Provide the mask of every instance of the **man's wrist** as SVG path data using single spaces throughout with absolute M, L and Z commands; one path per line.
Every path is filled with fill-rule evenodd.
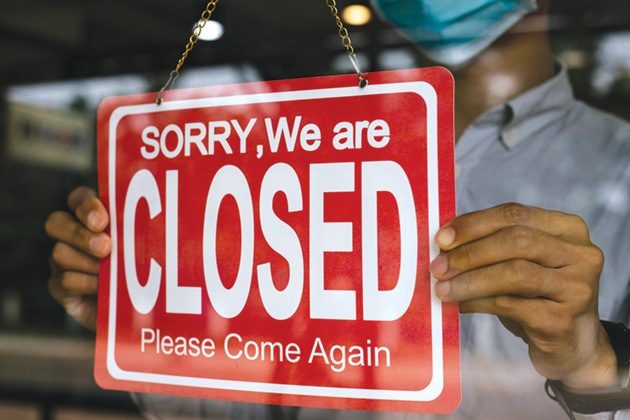
M 589 359 L 588 365 L 584 366 L 578 371 L 565 378 L 559 380 L 565 387 L 578 390 L 607 389 L 618 387 L 620 383 L 618 363 L 616 352 L 613 344 L 610 338 L 611 334 L 606 329 L 604 325 L 606 321 L 602 321 L 599 325 L 597 351 Z M 612 323 L 607 324 L 616 325 Z
M 625 389 L 629 388 L 630 382 L 630 329 L 622 323 L 615 323 L 607 321 L 600 321 L 606 331 L 612 347 L 616 355 L 617 363 L 618 376 L 621 388 Z
M 615 353 L 617 368 L 615 372 L 613 381 L 614 385 L 607 388 L 593 389 L 580 389 L 572 388 L 559 381 L 546 380 L 546 389 L 551 398 L 559 402 L 571 417 L 571 411 L 588 414 L 626 409 L 630 409 L 630 389 L 628 385 L 630 378 L 629 374 L 630 360 L 630 331 L 623 323 L 613 323 L 601 321 L 611 345 L 607 346 Z M 589 384 L 601 383 L 603 377 L 609 377 L 610 374 L 599 376 Z

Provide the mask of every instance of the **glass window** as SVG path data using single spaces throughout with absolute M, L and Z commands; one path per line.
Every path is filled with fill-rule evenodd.
M 604 252 L 603 269 L 594 269 L 599 295 L 581 309 L 597 306 L 601 318 L 630 323 L 630 258 L 630 124 L 630 1 L 518 0 L 508 1 L 430 0 L 338 0 L 337 5 L 364 73 L 438 65 L 451 69 L 456 81 L 456 173 L 458 212 L 463 214 L 510 202 L 577 215 L 584 219 L 592 243 Z M 68 210 L 67 197 L 77 186 L 97 187 L 96 113 L 100 102 L 108 96 L 156 92 L 164 85 L 181 56 L 205 2 L 155 0 L 148 1 L 53 2 L 30 0 L 2 2 L 0 18 L 0 253 L 0 418 L 9 420 L 140 419 L 143 413 L 161 418 L 262 418 L 285 419 L 336 418 L 399 418 L 392 414 L 344 413 L 304 408 L 283 408 L 189 400 L 100 389 L 93 380 L 94 333 L 78 324 L 51 296 L 47 283 L 51 275 L 50 257 L 55 243 L 43 228 L 51 212 Z M 220 2 L 211 17 L 224 26 L 210 41 L 198 41 L 184 63 L 175 89 L 353 73 L 354 68 L 337 33 L 338 29 L 324 0 L 306 2 L 242 0 Z M 463 398 L 462 407 L 448 418 L 565 418 L 561 409 L 543 393 L 544 378 L 534 370 L 526 344 L 513 336 L 526 330 L 511 321 L 475 314 L 461 316 Z M 554 269 L 583 260 L 571 254 L 578 241 L 555 247 L 566 260 Z M 581 275 L 593 268 L 584 266 Z

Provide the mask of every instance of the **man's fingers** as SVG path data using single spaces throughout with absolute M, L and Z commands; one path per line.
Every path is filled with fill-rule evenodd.
M 502 229 L 484 238 L 464 244 L 441 254 L 431 263 L 430 268 L 434 276 L 439 279 L 447 279 L 455 276 L 463 272 L 515 259 L 525 259 L 539 264 L 546 267 L 557 268 L 569 265 L 586 256 L 590 256 L 590 247 L 573 242 L 563 240 L 542 231 L 525 226 L 519 225 Z
M 96 330 L 97 314 L 97 296 L 94 294 L 72 294 L 67 292 L 62 285 L 61 276 L 53 276 L 49 282 L 49 289 L 52 296 L 66 309 L 67 313 L 84 326 L 94 331 Z
M 51 214 L 46 222 L 45 228 L 49 236 L 57 240 L 65 243 L 83 252 L 98 258 L 104 258 L 111 252 L 111 239 L 105 233 L 93 233 L 68 213 L 59 211 Z
M 82 252 L 62 242 L 58 242 L 54 247 L 52 253 L 52 259 L 59 269 L 71 271 L 83 272 L 89 274 L 98 274 L 100 265 L 98 259 Z
M 60 301 L 68 295 L 96 295 L 98 291 L 98 277 L 95 275 L 71 271 L 64 271 L 63 273 L 53 276 L 49 283 L 49 287 L 54 296 Z
M 77 295 L 96 295 L 98 291 L 98 276 L 77 272 L 67 271 L 61 276 L 61 286 L 68 294 Z
M 70 208 L 76 215 L 79 220 L 93 232 L 101 232 L 105 229 L 109 222 L 108 214 L 102 202 L 98 199 L 94 190 L 86 187 L 79 187 L 70 193 L 68 200 L 68 204 Z
M 435 287 L 436 293 L 442 301 L 462 301 L 486 297 L 502 295 L 516 295 L 529 298 L 545 297 L 554 300 L 562 300 L 563 286 L 568 280 L 561 270 L 547 268 L 526 260 L 516 259 L 466 272 L 456 276 L 449 280 L 438 282 Z
M 574 238 L 588 239 L 588 229 L 585 223 L 580 217 L 556 211 L 550 211 L 514 203 L 510 203 L 459 216 L 444 225 L 437 233 L 435 239 L 438 246 L 445 250 L 449 250 L 469 242 L 488 236 L 497 231 L 508 227 L 521 225 L 543 231 L 555 236 Z
M 517 322 L 520 324 L 527 318 L 520 316 L 519 312 L 527 305 L 527 313 L 531 314 L 538 310 L 538 300 L 508 295 L 502 295 L 498 296 L 482 297 L 460 302 L 460 313 L 482 313 L 500 316 Z
M 535 339 L 539 346 L 545 343 L 552 346 L 554 342 L 563 342 L 562 336 L 572 330 L 575 326 L 575 321 L 584 311 L 580 308 L 546 299 L 532 299 L 518 296 L 503 295 L 476 299 L 460 302 L 460 313 L 483 313 L 490 314 L 516 322 L 523 327 L 523 332 L 531 339 Z
M 62 272 L 61 268 L 56 264 L 52 256 L 50 256 L 49 259 L 49 266 L 51 270 L 51 276 L 55 276 Z

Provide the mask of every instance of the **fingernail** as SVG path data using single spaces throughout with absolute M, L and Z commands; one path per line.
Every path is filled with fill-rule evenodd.
M 436 235 L 435 240 L 436 244 L 442 248 L 447 247 L 453 243 L 455 235 L 454 229 L 450 227 L 439 231 Z
M 109 244 L 108 246 L 108 241 L 104 238 L 100 237 L 96 236 L 98 237 L 93 237 L 90 241 L 90 248 L 96 256 L 97 255 L 104 255 L 107 251 Z
M 88 216 L 87 220 L 90 228 L 95 229 L 100 229 L 103 223 L 103 219 L 102 215 L 98 212 L 96 211 L 92 211 Z
M 438 298 L 443 299 L 449 295 L 450 293 L 451 286 L 451 282 L 449 281 L 438 281 L 435 286 L 435 292 Z
M 441 276 L 447 272 L 448 268 L 448 264 L 446 256 L 444 254 L 440 254 L 430 265 L 430 269 L 431 273 L 435 276 Z

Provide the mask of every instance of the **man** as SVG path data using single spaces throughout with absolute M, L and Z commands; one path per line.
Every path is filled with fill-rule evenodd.
M 459 301 L 462 314 L 462 406 L 448 418 L 503 419 L 565 419 L 560 407 L 544 394 L 545 377 L 574 390 L 609 389 L 620 386 L 616 354 L 599 318 L 628 322 L 627 291 L 630 269 L 630 216 L 614 195 L 625 197 L 630 189 L 630 126 L 573 100 L 565 69 L 555 65 L 549 48 L 547 16 L 549 0 L 496 1 L 379 0 L 376 6 L 424 49 L 428 56 L 450 66 L 456 78 L 456 143 L 458 216 L 441 228 L 434 241 L 445 251 L 431 263 L 431 271 L 439 281 L 434 291 L 443 301 Z M 51 257 L 50 291 L 83 326 L 95 327 L 98 259 L 108 255 L 112 243 L 104 232 L 109 217 L 94 192 L 81 187 L 70 195 L 68 203 L 76 217 L 60 211 L 51 215 L 45 228 L 58 242 Z M 234 418 L 259 418 L 271 412 L 256 404 L 227 403 L 219 407 L 207 401 L 139 395 L 139 404 L 155 416 L 178 410 L 204 419 L 204 413 L 224 413 Z M 400 414 L 307 409 L 295 410 L 284 409 L 279 412 L 300 418 L 408 418 Z M 475 17 L 490 24 L 477 35 L 459 34 L 460 42 L 441 42 L 453 28 L 466 28 L 465 22 Z M 630 418 L 613 406 L 589 418 L 612 419 Z M 431 416 L 412 415 L 424 419 Z

